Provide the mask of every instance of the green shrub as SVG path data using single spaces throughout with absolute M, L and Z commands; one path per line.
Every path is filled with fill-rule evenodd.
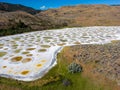
M 74 62 L 72 63 L 68 66 L 68 72 L 73 73 L 82 72 L 82 67 L 78 64 Z

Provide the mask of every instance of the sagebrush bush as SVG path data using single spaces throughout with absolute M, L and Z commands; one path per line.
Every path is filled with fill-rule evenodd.
M 72 63 L 68 66 L 68 72 L 73 73 L 82 72 L 82 68 L 81 65 L 78 64 L 74 62 Z

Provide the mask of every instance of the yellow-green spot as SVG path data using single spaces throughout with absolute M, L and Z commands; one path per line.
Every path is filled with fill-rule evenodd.
M 60 39 L 61 42 L 67 42 L 67 40 Z
M 4 44 L 0 44 L 0 46 L 4 46 Z
M 47 48 L 51 47 L 48 45 L 41 45 L 41 47 Z
M 33 56 L 33 54 L 28 54 L 25 56 Z
M 26 63 L 31 61 L 33 59 L 29 58 L 26 58 L 22 60 L 22 63 Z
M 0 57 L 4 57 L 2 56 L 6 55 L 6 52 L 0 52 Z
M 14 57 L 10 60 L 13 62 L 17 62 L 22 60 L 22 56 L 17 56 L 15 57 Z
M 45 49 L 42 49 L 38 50 L 38 52 L 45 52 L 47 50 Z
M 21 74 L 24 75 L 28 74 L 30 71 L 26 70 L 24 71 L 22 71 Z
M 27 50 L 34 50 L 36 48 L 27 48 Z
M 64 43 L 60 43 L 62 44 L 57 44 L 58 46 L 62 46 L 66 44 Z
M 31 52 L 29 52 L 25 51 L 27 52 L 22 52 L 22 54 L 29 54 Z
M 22 49 L 18 49 L 13 52 L 18 53 L 21 51 L 21 50 Z
M 42 66 L 42 64 L 38 64 L 35 66 L 40 67 Z
M 120 42 L 120 40 L 112 40 L 111 43 L 116 43 Z
M 81 44 L 81 43 L 77 41 L 78 42 L 74 42 L 74 44 Z
M 12 38 L 17 41 L 21 39 L 17 37 L 18 38 Z
M 3 68 L 7 68 L 7 66 L 3 66 Z
M 44 37 L 42 38 L 48 39 L 52 39 L 52 37 Z

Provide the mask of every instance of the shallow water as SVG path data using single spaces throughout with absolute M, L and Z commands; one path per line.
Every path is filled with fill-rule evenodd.
M 59 49 L 65 46 L 71 45 L 88 44 L 103 44 L 111 42 L 111 40 L 120 40 L 120 26 L 118 26 L 112 27 L 114 26 L 108 27 L 103 27 L 105 26 L 101 27 L 93 27 L 73 28 L 68 28 L 64 29 L 40 31 L 27 33 L 23 34 L 8 36 L 4 37 L 0 37 L 0 76 L 5 77 L 17 79 L 17 80 L 30 81 L 37 79 L 44 75 L 48 70 L 56 64 L 55 55 Z

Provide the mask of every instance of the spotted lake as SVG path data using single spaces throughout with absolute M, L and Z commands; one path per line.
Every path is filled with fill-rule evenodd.
M 102 44 L 109 43 L 113 40 L 120 40 L 120 26 L 111 26 L 107 27 L 103 26 L 97 27 L 99 26 L 95 26 L 93 27 L 72 28 L 67 28 L 63 29 L 51 30 L 39 31 L 21 34 L 8 36 L 2 37 L 0 37 L 0 76 L 2 77 L 11 78 L 24 81 L 32 81 L 37 79 L 41 77 L 50 70 L 53 66 L 57 64 L 56 60 L 56 56 L 57 52 L 61 50 L 64 46 L 72 45 L 87 44 Z

